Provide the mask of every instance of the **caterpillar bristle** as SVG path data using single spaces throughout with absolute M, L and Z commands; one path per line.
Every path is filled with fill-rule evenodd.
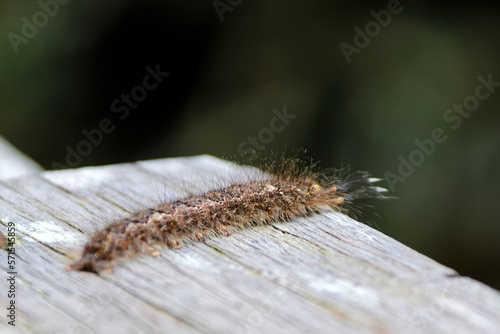
M 141 211 L 129 217 L 116 221 L 103 230 L 96 233 L 85 247 L 81 260 L 67 267 L 67 269 L 94 272 L 110 272 L 116 261 L 131 257 L 138 252 L 159 256 L 156 246 L 161 245 L 176 249 L 182 247 L 185 241 L 190 242 L 200 241 L 217 235 L 226 236 L 234 231 L 255 226 L 272 224 L 291 220 L 297 217 L 307 216 L 329 210 L 339 211 L 355 218 L 363 217 L 366 208 L 371 206 L 363 201 L 371 199 L 385 199 L 386 188 L 372 185 L 380 180 L 363 171 L 351 173 L 348 168 L 319 170 L 317 163 L 309 159 L 289 158 L 282 154 L 268 156 L 258 162 L 261 172 L 245 168 L 238 169 L 239 176 L 235 182 L 221 182 L 219 187 L 215 185 L 211 190 L 201 194 L 193 194 L 183 199 L 163 203 L 154 208 Z

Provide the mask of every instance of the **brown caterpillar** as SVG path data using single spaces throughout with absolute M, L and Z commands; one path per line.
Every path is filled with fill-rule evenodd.
M 248 227 L 288 221 L 296 217 L 309 215 L 327 210 L 334 210 L 352 215 L 358 213 L 359 199 L 370 198 L 387 198 L 380 194 L 387 190 L 372 185 L 380 179 L 373 178 L 366 172 L 358 172 L 348 175 L 346 171 L 327 170 L 315 171 L 316 164 L 305 162 L 297 158 L 293 159 L 281 158 L 281 162 L 261 173 L 248 173 L 249 180 L 172 202 L 161 204 L 154 208 L 141 211 L 129 217 L 115 222 L 105 229 L 96 233 L 85 247 L 81 259 L 75 263 L 68 266 L 66 270 L 77 270 L 97 273 L 102 272 L 111 272 L 117 260 L 128 258 L 140 252 L 146 253 L 156 256 L 160 254 L 156 246 L 163 245 L 177 249 L 183 246 L 183 240 L 201 241 L 208 237 L 220 235 L 228 236 L 236 230 Z

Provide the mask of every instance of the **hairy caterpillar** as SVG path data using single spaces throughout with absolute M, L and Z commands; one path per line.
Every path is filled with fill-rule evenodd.
M 177 249 L 183 246 L 183 241 L 202 241 L 206 238 L 220 235 L 229 236 L 233 231 L 248 227 L 288 221 L 296 217 L 309 215 L 328 210 L 335 210 L 353 216 L 358 214 L 362 198 L 388 198 L 381 194 L 387 190 L 372 185 L 381 179 L 371 178 L 367 172 L 356 172 L 349 175 L 348 170 L 317 170 L 316 164 L 297 158 L 274 157 L 264 160 L 262 170 L 242 169 L 240 173 L 245 173 L 244 178 L 230 185 L 216 187 L 212 190 L 201 194 L 197 194 L 178 200 L 161 204 L 154 208 L 143 210 L 129 217 L 116 221 L 105 229 L 96 233 L 85 246 L 80 260 L 68 266 L 67 270 L 77 270 L 97 273 L 102 272 L 111 272 L 116 261 L 130 257 L 139 252 L 147 253 L 156 256 L 160 254 L 156 247 L 162 245 Z

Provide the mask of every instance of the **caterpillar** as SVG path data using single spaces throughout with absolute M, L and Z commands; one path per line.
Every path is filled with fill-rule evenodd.
M 337 169 L 318 170 L 317 163 L 298 158 L 276 157 L 263 159 L 259 170 L 241 168 L 239 172 L 245 174 L 239 181 L 229 185 L 215 187 L 210 191 L 200 194 L 194 194 L 179 200 L 163 203 L 153 208 L 140 211 L 128 217 L 114 222 L 106 228 L 96 233 L 85 246 L 80 260 L 70 265 L 65 269 L 98 273 L 111 273 L 117 261 L 132 257 L 138 253 L 146 253 L 155 256 L 159 256 L 158 246 L 165 246 L 175 249 L 181 248 L 186 241 L 202 241 L 208 238 L 218 236 L 228 236 L 235 231 L 250 227 L 289 221 L 297 217 L 306 216 L 330 210 L 338 211 L 356 217 L 361 211 L 364 199 L 375 198 L 389 198 L 383 195 L 386 189 L 374 186 L 379 179 L 371 177 L 369 173 L 361 171 L 349 173 L 348 169 Z

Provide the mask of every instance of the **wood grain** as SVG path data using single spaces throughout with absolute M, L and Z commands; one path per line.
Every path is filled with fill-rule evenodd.
M 0 182 L 0 230 L 5 233 L 7 222 L 15 222 L 17 233 L 16 328 L 9 327 L 4 314 L 0 323 L 0 333 L 464 333 L 500 333 L 500 293 L 435 262 L 372 228 L 338 213 L 327 213 L 270 226 L 249 229 L 230 236 L 211 239 L 203 243 L 192 243 L 179 250 L 165 249 L 159 258 L 142 256 L 118 265 L 113 274 L 100 276 L 83 272 L 68 272 L 63 268 L 78 256 L 90 235 L 116 219 L 166 200 L 181 198 L 192 192 L 210 190 L 224 176 L 238 177 L 238 169 L 228 162 L 208 156 L 200 156 L 40 173 Z M 4 278 L 0 279 L 0 305 L 7 306 L 7 253 L 0 250 L 0 263 Z

